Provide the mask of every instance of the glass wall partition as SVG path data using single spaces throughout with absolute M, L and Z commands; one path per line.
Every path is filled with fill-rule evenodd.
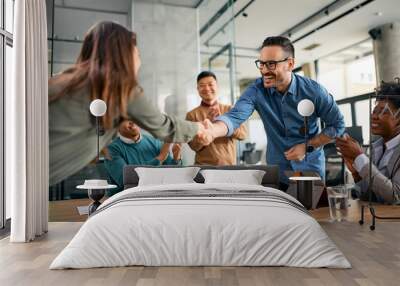
M 201 60 L 201 70 L 210 70 L 216 74 L 218 81 L 220 101 L 226 103 L 233 104 L 235 100 L 239 95 L 239 89 L 236 80 L 236 62 L 235 39 L 235 32 L 234 1 L 228 0 L 226 1 L 203 1 L 198 9 L 199 21 L 199 40 Z
M 362 126 L 362 132 L 364 143 L 369 142 L 368 106 L 364 102 L 366 97 L 362 96 L 374 91 L 375 87 L 377 86 L 376 79 L 375 63 L 373 53 L 372 40 L 368 39 L 352 46 L 322 58 L 318 60 L 319 71 L 318 78 L 319 82 L 328 89 L 338 103 L 341 110 L 345 118 L 346 126 Z
M 53 75 L 71 66 L 75 61 L 79 53 L 84 35 L 89 28 L 96 23 L 102 21 L 113 21 L 130 28 L 130 20 L 129 16 L 130 6 L 130 1 L 97 1 L 91 1 L 87 0 L 77 1 L 46 0 L 47 11 L 49 58 L 49 73 Z
M 220 101 L 224 103 L 233 105 L 247 86 L 253 82 L 255 78 L 243 78 L 238 82 L 237 60 L 249 61 L 256 71 L 254 63 L 258 55 L 257 46 L 250 50 L 255 57 L 238 55 L 235 40 L 236 36 L 235 31 L 236 17 L 244 15 L 243 11 L 251 5 L 253 1 L 239 2 L 231 0 L 225 1 L 203 1 L 199 8 L 199 25 L 201 64 L 202 70 L 209 70 L 215 73 L 218 79 Z M 266 160 L 264 154 L 266 146 L 266 138 L 262 123 L 256 111 L 244 124 L 248 127 L 248 135 L 246 139 L 238 142 L 237 155 L 237 162 L 245 164 L 247 163 L 252 164 L 259 163 Z M 196 103 L 200 102 L 199 98 Z

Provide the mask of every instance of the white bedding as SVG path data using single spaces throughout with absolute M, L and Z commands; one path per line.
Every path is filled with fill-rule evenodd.
M 50 269 L 104 267 L 135 265 L 156 266 L 278 266 L 351 268 L 350 264 L 316 221 L 309 215 L 298 208 L 279 200 L 247 197 L 193 197 L 187 196 L 167 198 L 148 198 L 120 200 L 145 191 L 162 191 L 174 190 L 206 192 L 210 189 L 221 191 L 264 191 L 267 196 L 281 196 L 291 202 L 298 203 L 294 198 L 278 190 L 261 186 L 230 184 L 192 184 L 136 187 L 126 190 L 110 198 L 101 205 L 97 213 L 89 218 L 72 240 L 51 264 Z

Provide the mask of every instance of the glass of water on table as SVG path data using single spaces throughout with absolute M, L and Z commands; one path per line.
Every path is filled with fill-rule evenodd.
M 329 204 L 330 216 L 332 222 L 338 221 L 339 222 L 346 220 L 348 213 L 348 199 L 349 197 L 348 190 L 345 185 L 341 185 L 333 187 L 328 187 L 327 190 L 328 200 Z

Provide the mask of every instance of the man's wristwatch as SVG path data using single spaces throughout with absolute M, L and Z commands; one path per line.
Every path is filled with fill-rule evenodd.
M 307 145 L 307 147 L 306 152 L 309 153 L 313 152 L 315 150 L 314 146 L 310 145 Z

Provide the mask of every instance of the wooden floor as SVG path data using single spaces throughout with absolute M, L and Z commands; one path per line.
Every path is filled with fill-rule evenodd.
M 358 203 L 353 201 L 348 222 L 334 223 L 328 222 L 328 209 L 324 208 L 313 211 L 313 214 L 331 238 L 343 252 L 354 268 L 348 270 L 334 269 L 312 269 L 281 267 L 132 267 L 77 270 L 48 270 L 49 265 L 55 257 L 66 245 L 81 226 L 83 222 L 50 222 L 49 227 L 49 233 L 31 243 L 25 244 L 10 244 L 7 238 L 0 241 L 0 286 L 33 285 L 52 285 L 57 286 L 66 285 L 70 286 L 77 285 L 165 285 L 169 286 L 188 285 L 247 285 L 251 286 L 274 285 L 378 285 L 386 286 L 400 285 L 400 222 L 386 222 L 378 221 L 376 231 L 370 231 L 368 223 L 362 226 L 358 225 Z M 380 214 L 391 215 L 400 215 L 399 207 L 383 206 L 377 209 Z M 63 215 L 71 218 L 78 213 L 68 213 L 69 207 L 65 207 Z M 57 210 L 52 204 L 50 213 Z M 81 199 L 74 204 L 82 205 Z M 58 216 L 53 212 L 53 220 Z M 80 219 L 85 220 L 84 215 Z M 73 202 L 70 206 L 74 207 Z
M 82 222 L 87 219 L 87 215 L 79 215 L 77 208 L 77 206 L 87 206 L 91 203 L 91 199 L 76 199 L 72 200 L 50 201 L 49 204 L 49 222 Z

